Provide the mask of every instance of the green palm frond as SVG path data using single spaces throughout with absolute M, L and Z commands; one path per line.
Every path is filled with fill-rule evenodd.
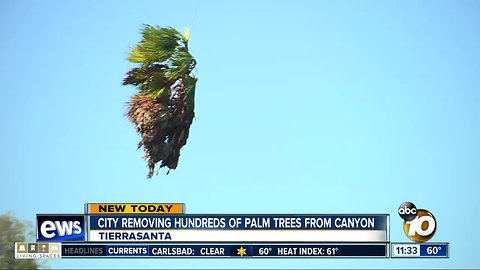
M 133 47 L 128 58 L 132 62 L 141 64 L 141 67 L 133 69 L 127 73 L 127 77 L 124 80 L 124 84 L 129 84 L 137 86 L 141 95 L 151 95 L 157 98 L 163 98 L 171 94 L 170 87 L 177 81 L 189 75 L 196 65 L 196 61 L 188 51 L 188 42 L 189 34 L 183 35 L 175 29 L 170 27 L 164 28 L 155 27 L 148 25 L 142 25 L 142 39 L 137 46 Z
M 187 106 L 191 107 L 193 109 L 195 102 L 194 97 L 195 99 L 195 90 L 196 86 L 197 78 L 191 76 L 187 76 L 185 80 L 185 93 L 186 97 L 185 101 Z
M 196 62 L 189 52 L 188 52 L 186 48 L 180 48 L 171 58 L 171 67 L 168 71 L 166 75 L 169 79 L 181 78 L 182 77 L 187 74 L 189 74 L 196 64 Z
M 176 81 L 169 80 L 166 76 L 166 71 L 168 70 L 168 66 L 158 64 L 154 64 L 146 67 L 134 68 L 128 72 L 126 77 L 123 82 L 124 85 L 132 85 L 137 86 L 139 90 L 139 94 L 144 95 L 151 95 L 157 98 L 163 98 L 167 97 L 170 93 L 170 86 Z
M 170 27 L 164 28 L 155 27 L 148 25 L 143 25 L 142 31 L 142 39 L 138 45 L 132 48 L 130 52 L 129 59 L 132 62 L 147 65 L 154 63 L 160 63 L 166 61 L 175 53 L 177 48 L 180 46 L 179 41 L 184 41 L 183 35 L 179 33 L 176 29 Z

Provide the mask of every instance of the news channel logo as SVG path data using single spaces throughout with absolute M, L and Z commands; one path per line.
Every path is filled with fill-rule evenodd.
M 85 219 L 84 215 L 37 215 L 37 242 L 61 242 L 80 241 L 84 241 L 85 235 Z
M 430 211 L 423 209 L 419 209 L 411 202 L 403 202 L 398 209 L 398 213 L 403 220 L 404 220 L 403 225 L 404 231 L 406 235 L 410 240 L 421 243 L 430 240 L 434 235 L 436 231 L 437 225 L 436 220 L 434 216 Z

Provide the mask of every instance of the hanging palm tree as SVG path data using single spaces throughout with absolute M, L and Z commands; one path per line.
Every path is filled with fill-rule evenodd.
M 144 157 L 148 162 L 149 171 L 148 175 L 149 179 L 154 174 L 156 163 L 161 162 L 160 168 L 166 166 L 169 170 L 177 167 L 181 148 L 186 144 L 189 134 L 189 129 L 194 117 L 194 100 L 197 78 L 191 74 L 196 65 L 196 61 L 188 51 L 189 32 L 187 28 L 183 35 L 173 28 L 164 28 L 142 25 L 142 39 L 136 46 L 131 49 L 128 60 L 139 65 L 128 72 L 122 84 L 136 86 L 138 90 L 137 94 L 131 97 L 128 107 L 127 117 L 134 123 L 141 138 L 137 148 L 144 148 Z

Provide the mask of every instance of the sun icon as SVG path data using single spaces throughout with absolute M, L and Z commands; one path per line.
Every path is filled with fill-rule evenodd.
M 237 255 L 238 255 L 242 256 L 247 255 L 246 249 L 242 246 L 238 249 L 237 250 Z

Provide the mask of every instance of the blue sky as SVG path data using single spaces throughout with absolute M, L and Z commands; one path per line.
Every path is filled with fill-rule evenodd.
M 189 213 L 391 213 L 391 241 L 406 241 L 396 210 L 403 201 L 410 201 L 433 212 L 438 220 L 438 230 L 433 240 L 451 242 L 451 258 L 446 260 L 350 260 L 320 259 L 298 260 L 76 260 L 50 261 L 52 267 L 233 268 L 448 267 L 453 268 L 480 267 L 475 245 L 480 239 L 478 228 L 480 157 L 480 1 L 189 1 L 21 1 L 5 0 L 0 2 L 0 49 L 1 127 L 0 214 L 11 210 L 20 218 L 34 222 L 36 213 L 81 213 L 86 202 L 185 202 Z M 136 146 L 139 139 L 132 124 L 124 116 L 126 103 L 135 90 L 121 85 L 124 75 L 133 65 L 126 60 L 128 49 L 140 39 L 139 28 L 142 23 L 180 28 L 189 25 L 192 31 L 190 49 L 198 62 L 196 117 L 187 146 L 183 148 L 178 169 L 166 176 L 162 173 L 150 180 L 146 180 L 147 169 Z

